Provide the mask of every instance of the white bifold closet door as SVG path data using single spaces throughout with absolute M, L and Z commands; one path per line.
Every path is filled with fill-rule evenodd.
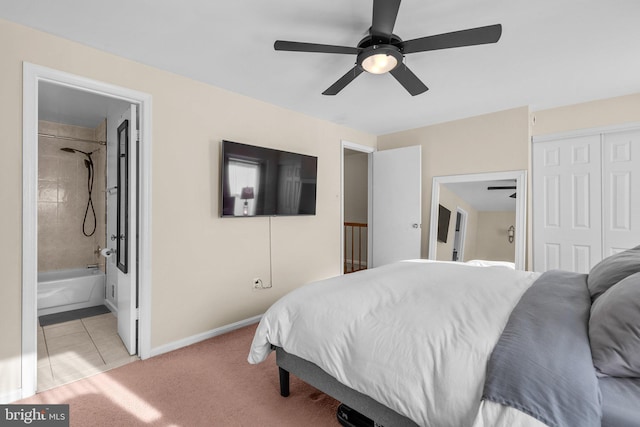
M 586 273 L 598 262 L 605 257 L 640 244 L 640 130 L 633 130 L 572 137 L 533 143 L 533 264 L 535 272 L 557 269 Z
M 603 209 L 604 214 L 603 223 L 603 256 L 606 257 L 618 252 L 640 245 L 640 130 L 603 134 Z
M 602 258 L 601 247 L 601 181 L 600 136 L 596 135 L 534 144 L 533 149 L 534 172 L 533 176 L 534 242 L 534 271 L 543 271 L 557 269 L 580 272 L 588 272 L 591 266 Z

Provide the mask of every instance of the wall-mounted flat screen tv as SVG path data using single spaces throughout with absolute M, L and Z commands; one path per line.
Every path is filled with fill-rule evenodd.
M 224 140 L 222 144 L 221 157 L 221 187 L 220 217 L 280 216 L 301 215 L 316 215 L 317 167 L 317 157 L 250 145 Z

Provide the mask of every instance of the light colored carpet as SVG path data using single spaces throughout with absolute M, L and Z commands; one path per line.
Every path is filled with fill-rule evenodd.
M 271 354 L 268 360 L 258 365 L 250 365 L 246 360 L 256 325 L 252 325 L 148 360 L 134 362 L 120 368 L 53 389 L 16 403 L 49 404 L 65 403 L 70 405 L 70 426 L 161 426 L 165 427 L 234 426 L 339 426 L 336 416 L 338 402 L 291 375 L 291 395 L 285 399 L 279 395 L 278 369 L 275 363 L 275 354 Z

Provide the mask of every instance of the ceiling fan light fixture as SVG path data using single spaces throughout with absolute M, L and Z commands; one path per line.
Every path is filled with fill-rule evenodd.
M 394 69 L 402 60 L 402 55 L 398 48 L 390 45 L 382 47 L 374 46 L 365 50 L 358 55 L 358 65 L 365 71 L 372 74 L 384 74 Z
M 384 53 L 380 53 L 368 57 L 363 60 L 362 65 L 363 69 L 368 72 L 374 74 L 383 74 L 390 71 L 397 66 L 397 60 L 392 56 Z

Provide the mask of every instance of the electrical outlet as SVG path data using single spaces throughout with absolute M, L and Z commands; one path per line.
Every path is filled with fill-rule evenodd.
M 253 288 L 256 289 L 262 289 L 263 287 L 263 283 L 261 279 L 259 278 L 254 278 L 253 281 Z

